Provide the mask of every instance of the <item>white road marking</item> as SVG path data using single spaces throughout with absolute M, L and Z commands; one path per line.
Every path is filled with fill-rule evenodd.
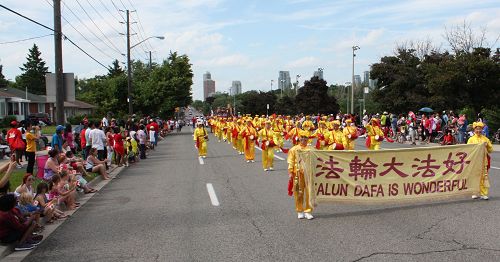
M 212 184 L 210 183 L 208 183 L 206 184 L 208 193 L 212 204 L 214 206 L 219 206 L 220 204 L 218 200 Z
M 495 169 L 500 170 L 500 168 L 498 167 L 496 167 L 490 166 L 491 169 Z
M 284 161 L 285 159 L 275 154 L 275 158 L 276 158 L 280 160 Z M 255 148 L 256 148 L 261 151 L 263 150 L 259 147 L 255 146 Z
M 204 161 L 202 157 L 198 157 L 200 165 L 204 165 Z

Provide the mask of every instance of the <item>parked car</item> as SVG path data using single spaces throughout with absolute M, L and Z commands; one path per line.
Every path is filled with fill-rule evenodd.
M 46 113 L 36 113 L 34 114 L 30 114 L 28 117 L 29 120 L 34 123 L 39 123 L 40 121 L 46 124 L 46 125 L 50 125 L 51 123 L 50 115 Z

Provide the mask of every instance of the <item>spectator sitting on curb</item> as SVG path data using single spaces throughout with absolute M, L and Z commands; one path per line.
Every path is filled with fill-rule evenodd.
M 24 218 L 16 207 L 16 197 L 12 194 L 7 194 L 0 197 L 0 238 L 1 242 L 7 244 L 16 243 L 15 248 L 16 251 L 28 250 L 32 249 L 42 240 L 43 236 L 41 235 L 33 236 L 32 234 L 36 225 L 34 222 L 32 217 L 25 219 Z
M 55 148 L 50 149 L 48 152 L 49 157 L 45 164 L 44 169 L 44 180 L 49 181 L 51 180 L 54 175 L 59 174 L 59 164 L 58 159 L 59 151 Z
M 88 156 L 85 168 L 87 172 L 92 172 L 100 174 L 104 180 L 106 180 L 110 179 L 107 174 L 106 172 L 105 161 L 102 161 L 97 158 L 97 149 L 95 148 L 91 148 L 89 152 L 89 156 Z
M 18 197 L 23 193 L 28 193 L 32 196 L 34 196 L 33 192 L 34 193 L 32 185 L 34 179 L 32 175 L 28 173 L 26 173 L 23 177 L 22 184 L 15 189 L 14 194 Z
M 49 190 L 49 189 L 48 185 L 44 182 L 40 182 L 37 187 L 37 191 L 34 199 L 38 202 L 38 206 L 43 210 L 42 212 L 46 219 L 46 223 L 51 223 L 56 219 L 62 218 L 66 218 L 67 216 L 60 210 L 56 208 L 55 204 L 56 204 L 58 200 L 59 199 L 55 198 L 50 201 L 48 199 L 46 194 L 48 194 Z

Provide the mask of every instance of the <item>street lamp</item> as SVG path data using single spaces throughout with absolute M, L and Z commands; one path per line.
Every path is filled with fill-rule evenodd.
M 273 89 L 272 90 L 274 80 L 271 80 L 271 93 Z
M 352 47 L 353 53 L 352 71 L 352 75 L 351 92 L 351 113 L 354 113 L 354 79 L 354 63 L 355 51 L 360 49 L 360 47 L 358 46 L 354 46 Z
M 162 40 L 166 38 L 162 36 L 151 36 L 131 46 L 130 45 L 130 32 L 127 32 L 127 79 L 128 94 L 127 101 L 129 104 L 129 115 L 133 114 L 132 96 L 132 92 L 131 65 L 131 59 L 130 57 L 131 49 L 148 40 L 148 39 L 155 38 Z M 129 27 L 127 27 L 127 31 L 129 30 Z M 128 10 L 127 13 L 128 15 Z
M 298 94 L 298 90 L 299 78 L 302 76 L 298 74 L 296 76 L 296 85 L 295 89 L 296 93 L 296 97 Z

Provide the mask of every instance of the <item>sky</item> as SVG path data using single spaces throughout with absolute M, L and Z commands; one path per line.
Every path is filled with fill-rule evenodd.
M 152 61 L 160 63 L 173 51 L 189 56 L 194 74 L 193 99 L 203 99 L 203 74 L 209 70 L 216 83 L 216 91 L 227 92 L 233 80 L 241 80 L 243 92 L 251 90 L 270 91 L 272 79 L 276 90 L 279 70 L 289 71 L 294 83 L 296 75 L 301 75 L 299 82 L 310 79 L 317 68 L 323 68 L 325 80 L 330 84 L 343 84 L 351 81 L 352 67 L 352 46 L 359 46 L 355 59 L 355 74 L 361 75 L 384 56 L 393 54 L 396 46 L 406 41 L 417 41 L 429 39 L 442 49 L 449 49 L 443 36 L 446 29 L 467 22 L 476 30 L 486 27 L 490 47 L 498 48 L 500 42 L 494 42 L 500 34 L 500 2 L 496 0 L 396 0 L 376 1 L 354 0 L 348 1 L 320 0 L 142 0 L 62 0 L 62 32 L 101 63 L 107 66 L 115 59 L 125 63 L 126 39 L 121 33 L 127 32 L 123 23 L 125 14 L 117 10 L 136 10 L 131 15 L 132 45 L 152 36 L 165 36 L 164 40 L 153 38 L 132 49 L 132 59 L 148 62 L 148 52 L 152 51 Z M 0 64 L 7 79 L 13 79 L 22 72 L 18 69 L 24 62 L 29 49 L 36 42 L 50 71 L 54 71 L 54 56 L 53 37 L 50 31 L 0 8 Z M 63 41 L 63 67 L 65 72 L 73 72 L 78 78 L 88 78 L 106 73 L 107 69 L 88 57 L 68 42 Z M 1 4 L 45 25 L 53 28 L 53 9 L 51 0 L 0 0 Z M 39 38 L 13 43 L 4 43 L 34 37 Z

